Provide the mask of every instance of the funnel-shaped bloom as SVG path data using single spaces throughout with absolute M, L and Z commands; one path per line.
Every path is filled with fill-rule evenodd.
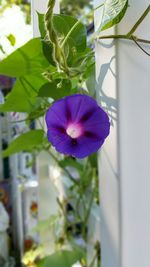
M 48 131 L 47 133 L 49 142 L 51 142 L 58 152 L 69 155 L 79 158 L 83 158 L 98 150 L 101 147 L 109 133 L 110 125 L 108 116 L 104 110 L 100 107 L 94 99 L 86 95 L 77 94 L 69 96 L 62 99 L 56 100 L 48 110 L 46 114 L 46 120 Z

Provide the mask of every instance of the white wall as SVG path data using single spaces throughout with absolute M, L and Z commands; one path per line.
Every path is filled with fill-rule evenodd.
M 101 210 L 101 231 L 102 253 L 102 267 L 150 267 L 150 167 L 149 169 L 150 161 L 150 93 L 150 64 L 149 57 L 145 54 L 131 41 L 115 41 L 111 40 L 97 42 L 96 47 L 96 56 L 97 94 L 102 104 L 108 112 L 112 121 L 112 125 L 110 135 L 105 144 L 99 158 L 100 172 Z M 136 1 L 138 0 L 131 0 L 127 14 L 121 23 L 114 29 L 101 33 L 104 34 L 113 34 L 114 32 L 125 33 L 130 29 L 148 6 L 149 0 Z M 135 33 L 140 37 L 150 40 L 150 13 Z M 96 11 L 95 17 L 96 25 L 100 20 L 99 9 Z M 150 46 L 141 44 L 146 50 L 150 52 Z M 95 0 L 96 7 L 101 2 Z

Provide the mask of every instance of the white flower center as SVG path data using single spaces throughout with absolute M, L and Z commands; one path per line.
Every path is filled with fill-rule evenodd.
M 78 124 L 70 124 L 66 130 L 66 133 L 72 138 L 78 138 L 82 133 L 82 129 L 80 125 Z

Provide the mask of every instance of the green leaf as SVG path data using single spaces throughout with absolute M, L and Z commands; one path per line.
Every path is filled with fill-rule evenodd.
M 38 267 L 70 267 L 76 262 L 82 258 L 83 254 L 82 252 L 81 254 L 81 250 L 76 250 L 72 251 L 62 250 L 63 251 L 59 251 L 43 259 L 38 263 L 37 264 Z
M 41 37 L 43 40 L 46 36 L 46 31 L 44 19 L 44 14 L 40 14 L 42 13 L 37 12 L 38 16 L 38 24 Z
M 83 169 L 83 165 L 75 159 L 70 158 L 68 157 L 69 158 L 66 157 L 65 159 L 60 161 L 59 164 L 60 162 L 61 167 L 65 168 L 66 167 L 70 167 L 68 166 L 76 168 L 78 171 L 82 171 Z
M 58 14 L 53 16 L 53 23 L 55 30 L 60 38 L 61 38 L 61 42 L 62 42 L 71 29 L 75 24 L 78 20 L 75 18 L 71 16 L 60 14 Z M 86 37 L 87 33 L 86 28 L 80 21 L 79 23 L 75 29 L 73 30 L 68 39 L 67 43 L 73 44 L 71 45 L 74 47 L 76 47 L 77 51 L 84 51 L 84 50 L 86 47 Z M 46 34 L 45 26 L 44 21 L 44 15 L 39 13 L 38 12 L 39 26 L 39 27 L 42 39 L 43 38 L 45 38 Z
M 5 52 L 2 45 L 0 43 L 0 50 L 4 55 L 5 53 Z
M 22 151 L 30 151 L 34 148 L 39 145 L 43 142 L 44 134 L 43 130 L 32 130 L 25 133 L 24 133 L 12 141 L 9 145 L 7 149 L 3 151 L 2 155 L 3 157 L 7 157 L 15 153 L 18 153 Z
M 53 52 L 51 51 L 53 51 L 51 43 L 49 43 L 46 41 L 42 40 L 42 43 L 43 53 L 45 57 L 51 65 L 55 65 L 53 58 Z
M 55 80 L 52 82 L 47 83 L 42 86 L 39 91 L 39 96 L 42 97 L 49 97 L 54 99 L 55 100 L 63 97 L 69 95 L 67 94 L 71 94 L 71 84 L 70 80 L 64 79 L 57 79 L 59 80 Z
M 0 63 L 0 74 L 1 74 L 13 77 L 19 77 L 28 74 L 40 73 L 41 72 L 49 65 L 48 62 L 43 54 L 42 45 L 40 38 L 35 38 L 26 43 L 25 45 L 19 48 L 14 52 L 7 57 L 2 61 Z
M 68 44 L 70 48 L 74 48 L 78 51 L 84 51 L 84 50 L 86 47 L 86 39 L 87 33 L 86 28 L 80 21 L 78 25 L 77 25 L 69 36 L 68 40 L 67 40 L 66 44 Z M 72 16 L 64 15 L 60 14 L 62 15 L 54 15 L 53 20 L 53 24 L 56 31 L 59 37 L 60 36 L 62 38 L 62 42 L 66 36 L 74 25 L 76 24 L 78 20 Z
M 90 95 L 91 96 L 95 97 L 96 91 L 96 87 L 95 89 L 96 85 L 96 80 L 95 67 L 92 72 L 89 76 L 86 81 L 86 86 Z
M 98 162 L 97 157 L 97 153 L 95 153 L 91 154 L 88 158 L 88 162 L 89 161 L 92 168 L 95 169 L 93 168 L 97 169 L 97 160 Z
M 65 44 L 65 48 L 66 58 L 71 65 L 72 59 L 78 54 L 76 53 L 81 52 L 85 50 L 86 46 L 86 28 L 80 21 L 79 23 L 74 29 L 69 36 Z M 68 34 L 72 28 L 77 22 L 78 21 L 76 18 L 66 15 L 58 14 L 60 15 L 54 15 L 53 18 L 53 24 L 58 37 L 60 41 L 60 45 Z M 46 37 L 46 32 L 44 22 L 44 15 L 38 13 L 39 23 L 39 27 L 41 35 L 43 39 Z M 49 59 L 50 55 L 49 53 L 49 55 L 45 53 L 46 58 Z
M 37 97 L 34 107 L 33 107 L 31 112 L 29 114 L 28 112 L 27 120 L 32 121 L 45 115 L 47 109 L 48 109 L 49 106 L 48 103 L 46 107 L 46 102 L 44 101 L 43 100 L 41 97 Z
M 0 105 L 0 111 L 3 112 L 15 111 L 16 112 L 27 112 L 27 113 L 31 112 L 36 102 L 36 97 L 40 88 L 46 81 L 41 75 L 29 75 L 22 77 L 18 78 L 12 90 L 8 95 L 4 104 Z
M 124 16 L 126 12 L 128 5 L 128 0 L 105 0 L 104 4 L 103 9 L 102 19 L 99 31 L 105 30 L 115 25 L 121 21 L 121 20 Z
M 16 39 L 14 35 L 13 34 L 9 34 L 7 37 L 7 38 L 12 46 L 14 46 L 16 42 Z
M 31 111 L 33 106 L 35 102 L 35 97 L 28 96 L 28 94 L 25 90 L 24 88 L 22 79 L 17 79 L 17 80 L 13 88 L 13 89 L 8 95 L 4 104 L 0 105 L 0 111 L 3 112 L 8 112 L 12 111 L 17 112 L 29 112 Z

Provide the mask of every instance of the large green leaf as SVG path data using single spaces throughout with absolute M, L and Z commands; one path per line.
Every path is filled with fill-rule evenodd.
M 67 40 L 66 44 L 68 43 L 70 47 L 70 48 L 74 49 L 74 48 L 78 51 L 84 51 L 84 50 L 86 47 L 86 37 L 87 31 L 86 33 L 86 28 L 80 21 L 78 24 L 73 30 L 69 36 L 69 37 Z M 78 21 L 76 18 L 66 15 L 54 15 L 53 20 L 54 27 L 58 35 L 59 36 L 65 38 L 66 36 L 72 28 Z
M 37 12 L 38 16 L 38 23 L 40 34 L 42 39 L 46 39 L 46 31 L 44 19 L 44 14 L 40 14 L 42 13 Z
M 55 100 L 59 98 L 61 98 L 69 94 L 71 94 L 71 84 L 70 80 L 64 79 L 62 80 L 58 79 L 60 80 L 55 80 L 52 82 L 47 83 L 42 86 L 39 91 L 39 96 L 42 97 L 50 97 L 54 99 Z
M 53 51 L 52 44 L 51 44 L 48 42 L 44 40 L 42 40 L 43 53 L 45 57 L 51 65 L 55 65 L 55 63 L 53 59 Z
M 4 59 L 4 60 L 0 62 L 0 74 L 2 74 L 13 77 L 19 77 L 28 74 L 39 73 L 41 72 L 49 65 L 48 62 L 43 54 L 42 45 L 40 38 L 36 38 L 31 40 Z
M 2 155 L 4 156 L 2 157 L 7 157 L 15 153 L 18 153 L 22 151 L 30 151 L 35 147 L 41 144 L 42 144 L 43 140 L 44 134 L 43 130 L 32 130 L 28 132 L 21 135 L 12 141 L 9 145 L 7 149 L 3 151 Z
M 0 105 L 0 111 L 3 112 L 15 111 L 16 112 L 27 112 L 27 113 L 31 112 L 36 102 L 36 97 L 38 93 L 38 91 L 45 82 L 46 84 L 46 80 L 41 76 L 43 75 L 37 75 L 33 74 L 35 75 L 29 75 L 22 77 L 18 78 L 12 90 L 9 94 L 6 99 L 6 101 L 4 104 Z
M 124 15 L 125 15 L 127 7 L 128 7 L 128 0 L 105 0 L 103 9 L 102 20 L 101 22 L 99 31 L 105 30 L 111 27 L 120 22 Z
M 47 257 L 40 261 L 37 265 L 39 267 L 70 267 L 76 262 L 82 258 L 83 254 L 82 255 L 81 250 L 77 250 L 71 251 L 64 250 L 55 253 Z
M 60 14 L 58 14 L 53 16 L 53 24 L 54 28 L 58 35 L 58 37 L 61 37 L 61 43 L 72 28 L 78 21 L 77 19 L 71 16 Z M 87 31 L 86 33 L 86 28 L 80 21 L 78 24 L 73 30 L 69 36 L 67 43 L 73 44 L 72 45 L 73 48 L 74 46 L 77 50 L 78 51 L 83 51 L 86 47 L 86 37 Z M 44 15 L 38 13 L 39 23 L 39 27 L 42 39 L 43 38 L 45 38 L 46 34 L 44 19 Z
M 79 52 L 81 52 L 85 50 L 86 46 L 86 28 L 80 21 L 77 26 L 73 29 L 69 35 L 65 44 L 66 59 L 67 58 L 69 62 L 70 64 L 71 62 L 73 57 Z M 60 40 L 60 45 L 73 27 L 78 21 L 76 18 L 66 15 L 58 14 L 60 15 L 54 15 L 53 18 L 53 24 L 59 40 Z M 46 35 L 46 33 L 44 21 L 44 15 L 42 14 L 38 14 L 39 20 L 39 27 L 42 39 L 43 38 L 44 39 Z M 45 54 L 48 60 L 48 58 L 52 55 L 47 55 Z

